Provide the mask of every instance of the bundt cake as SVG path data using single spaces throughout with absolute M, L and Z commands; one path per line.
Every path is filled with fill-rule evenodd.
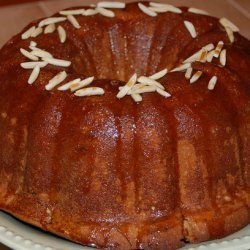
M 166 4 L 143 2 L 126 4 L 118 2 L 101 2 L 96 5 L 67 9 L 51 17 L 31 23 L 19 34 L 10 40 L 0 51 L 0 80 L 0 209 L 7 212 L 24 221 L 43 229 L 84 245 L 110 249 L 176 249 L 188 242 L 195 243 L 223 237 L 242 228 L 250 222 L 250 42 L 239 34 L 239 29 L 226 18 L 217 19 L 198 9 L 183 7 L 179 8 Z

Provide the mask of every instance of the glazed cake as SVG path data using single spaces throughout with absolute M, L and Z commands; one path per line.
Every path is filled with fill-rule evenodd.
M 0 51 L 1 64 L 0 69 L 0 209 L 40 228 L 84 245 L 110 249 L 176 249 L 188 242 L 195 243 L 223 237 L 240 229 L 249 223 L 250 189 L 250 42 L 240 35 L 238 27 L 224 17 L 218 19 L 201 10 L 151 2 L 145 2 L 126 4 L 118 2 L 101 2 L 91 7 L 77 7 L 62 11 L 51 17 L 31 23 L 22 32 L 11 39 Z

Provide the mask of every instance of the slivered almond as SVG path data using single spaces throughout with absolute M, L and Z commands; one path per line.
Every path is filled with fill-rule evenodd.
M 207 51 L 203 51 L 199 59 L 200 62 L 205 63 L 207 59 L 207 56 L 208 52 Z
M 185 26 L 189 32 L 192 38 L 196 38 L 197 37 L 197 33 L 194 26 L 191 22 L 185 20 L 184 23 Z
M 68 20 L 73 26 L 74 27 L 77 29 L 80 29 L 81 27 L 76 18 L 72 15 L 68 15 L 67 18 Z
M 202 73 L 201 71 L 197 71 L 191 78 L 190 80 L 190 84 L 194 83 L 195 82 L 201 77 Z
M 131 96 L 135 102 L 141 102 L 142 100 L 142 96 L 139 94 L 131 94 Z
M 224 45 L 224 42 L 223 41 L 219 41 L 215 49 L 214 53 L 214 57 L 217 58 L 218 58 Z
M 37 57 L 33 55 L 29 52 L 26 50 L 22 48 L 21 47 L 20 51 L 22 54 L 24 56 L 29 59 L 33 61 L 38 61 L 38 57 Z
M 45 35 L 46 34 L 53 33 L 55 31 L 56 27 L 54 23 L 47 25 L 44 30 Z
M 77 96 L 81 97 L 86 96 L 102 95 L 105 93 L 104 89 L 97 87 L 89 87 L 87 88 L 81 89 L 75 92 L 74 95 Z
M 173 72 L 184 71 L 190 67 L 191 67 L 191 63 L 187 63 L 180 65 L 180 66 L 175 68 L 172 70 L 170 71 Z
M 189 68 L 188 68 L 185 74 L 185 77 L 186 79 L 190 79 L 192 74 L 193 68 L 191 67 Z
M 156 13 L 165 13 L 169 10 L 163 8 L 157 7 L 148 7 L 149 10 Z
M 217 82 L 217 77 L 215 76 L 213 76 L 210 80 L 208 84 L 208 88 L 209 90 L 213 90 L 214 89 Z
M 31 37 L 35 38 L 36 37 L 43 33 L 43 29 L 41 27 L 37 27 L 33 32 L 31 35 Z
M 198 60 L 199 60 L 199 59 L 204 51 L 204 49 L 202 49 L 198 51 L 191 56 L 182 62 L 185 63 L 189 63 L 194 62 Z
M 141 11 L 147 15 L 153 17 L 157 16 L 157 13 L 151 10 L 143 4 L 142 3 L 138 3 L 138 6 Z
M 195 8 L 190 8 L 189 7 L 188 12 L 196 14 L 207 15 L 209 15 L 209 13 L 203 10 Z
M 212 51 L 210 50 L 214 49 L 214 45 L 211 43 L 209 44 L 208 44 L 201 49 L 185 60 L 184 59 L 183 63 L 194 62 L 199 60 L 201 56 L 204 51 Z
M 71 62 L 69 61 L 59 59 L 51 58 L 49 58 L 47 57 L 42 59 L 46 62 L 47 62 L 52 65 L 63 67 L 69 67 L 71 64 Z
M 30 38 L 32 33 L 35 31 L 36 27 L 34 26 L 31 27 L 21 35 L 21 38 L 24 40 Z
M 65 10 L 58 12 L 62 15 L 67 15 L 65 16 L 70 15 L 82 15 L 85 11 L 85 9 L 77 9 L 73 10 Z
M 61 43 L 64 43 L 66 41 L 66 37 L 67 37 L 65 29 L 61 26 L 59 25 L 57 28 L 58 33 L 59 37 Z
M 112 11 L 101 7 L 97 7 L 96 9 L 98 13 L 106 17 L 111 17 L 109 18 L 115 17 L 115 13 Z
M 235 39 L 234 38 L 234 34 L 232 30 L 230 29 L 232 28 L 226 27 L 225 26 L 225 30 L 229 39 L 230 42 L 233 43 Z
M 51 90 L 65 80 L 67 76 L 67 73 L 64 71 L 63 71 L 59 73 L 54 77 L 53 77 L 45 87 L 45 89 L 49 91 Z
M 98 14 L 98 11 L 95 9 L 87 9 L 82 15 L 86 16 L 90 16 Z
M 132 93 L 133 88 L 131 89 L 127 92 L 127 95 L 131 95 Z M 123 87 L 119 87 L 119 91 L 122 90 Z
M 31 46 L 30 44 L 29 48 L 33 51 L 43 51 L 43 50 L 35 46 Z
M 153 86 L 144 86 L 133 91 L 132 94 L 140 94 L 144 93 L 155 92 L 157 88 L 158 87 L 151 85 Z
M 210 51 L 214 49 L 214 44 L 212 43 L 210 43 L 208 44 L 203 47 L 202 48 L 207 51 Z
M 149 86 L 146 84 L 138 83 L 140 84 L 135 84 L 132 88 L 128 93 L 129 94 L 133 93 L 134 91 L 144 86 Z
M 158 93 L 163 96 L 167 98 L 172 96 L 171 95 L 171 94 L 159 88 L 156 89 L 157 93 Z
M 37 79 L 39 75 L 40 71 L 40 67 L 37 65 L 36 65 L 31 74 L 28 80 L 28 84 L 33 84 Z
M 81 80 L 82 79 L 78 78 L 76 79 L 75 79 L 59 87 L 58 90 L 63 91 L 69 90 L 71 86 L 75 84 L 80 82 Z
M 95 77 L 89 77 L 85 79 L 78 83 L 73 84 L 70 86 L 70 90 L 73 92 L 77 90 L 87 86 L 91 84 L 93 82 L 94 78 Z
M 53 56 L 48 52 L 40 49 L 38 50 L 34 50 L 30 53 L 33 55 L 41 58 L 53 58 Z
M 168 70 L 166 69 L 164 69 L 148 77 L 151 79 L 156 80 L 163 78 L 168 72 Z
M 214 52 L 216 51 L 213 50 L 209 52 L 208 52 L 207 56 L 206 60 L 207 58 L 207 62 L 212 62 L 214 56 Z
M 102 1 L 104 2 L 99 2 L 97 3 L 97 7 L 108 8 L 122 9 L 126 7 L 126 4 L 123 2 L 114 2 Z
M 32 69 L 36 67 L 36 66 L 40 66 L 38 67 L 42 68 L 48 65 L 48 63 L 46 62 L 25 62 L 20 64 L 22 68 L 27 69 Z
M 137 80 L 137 74 L 134 74 L 130 79 L 123 87 L 118 93 L 117 95 L 117 99 L 118 97 L 119 99 L 125 97 L 123 96 L 127 95 L 128 91 L 133 87 Z
M 221 25 L 225 27 L 229 27 L 233 32 L 239 32 L 240 30 L 236 25 L 226 18 L 224 16 L 222 19 L 221 17 L 219 21 Z
M 224 17 L 219 20 L 220 24 L 224 27 L 230 41 L 232 44 L 234 41 L 234 34 L 232 33 L 236 32 L 239 32 L 239 28 L 234 24 L 226 18 Z
M 164 89 L 164 86 L 162 85 L 158 82 L 148 77 L 142 76 L 140 77 L 139 77 L 137 81 L 140 83 L 152 86 L 155 86 L 159 88 Z
M 65 21 L 67 18 L 65 17 L 49 17 L 51 18 L 47 18 L 41 21 L 38 25 L 40 27 L 46 26 L 50 24 L 53 24 Z
M 155 8 L 155 7 L 159 9 L 163 9 L 169 12 L 177 13 L 178 14 L 182 13 L 182 10 L 181 9 L 169 4 L 160 3 L 150 2 L 149 4 L 150 6 Z
M 220 54 L 220 59 L 219 57 L 221 65 L 224 66 L 226 65 L 226 49 L 223 49 Z
M 30 46 L 36 47 L 37 45 L 37 43 L 33 41 L 31 41 L 30 44 Z
M 148 9 L 154 12 L 159 13 L 166 13 L 166 12 L 179 13 L 177 14 L 181 13 L 181 10 L 176 11 L 177 8 L 175 9 L 164 6 L 162 7 L 155 7 L 151 6 L 149 7 L 148 8 Z

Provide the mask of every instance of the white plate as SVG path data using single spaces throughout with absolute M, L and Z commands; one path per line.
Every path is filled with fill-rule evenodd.
M 80 245 L 71 242 L 41 231 L 19 221 L 3 212 L 0 212 L 0 242 L 15 250 L 89 250 L 93 250 L 93 248 L 84 247 Z M 250 250 L 250 224 L 247 227 L 236 233 L 225 238 L 220 240 L 210 241 L 205 243 L 194 245 L 189 244 L 179 250 L 182 250 L 237 250 Z

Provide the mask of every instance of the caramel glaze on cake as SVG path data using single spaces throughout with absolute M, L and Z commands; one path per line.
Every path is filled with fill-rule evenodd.
M 67 40 L 62 45 L 56 32 L 24 40 L 18 34 L 0 50 L 0 143 L 0 209 L 38 227 L 82 244 L 111 249 L 177 249 L 187 241 L 194 243 L 222 237 L 238 230 L 250 222 L 250 103 L 250 42 L 235 32 L 235 43 L 230 43 L 227 34 L 216 18 L 190 13 L 184 7 L 181 14 L 168 12 L 152 17 L 145 14 L 134 4 L 127 4 L 125 9 L 115 11 L 115 18 L 109 18 L 98 14 L 93 16 L 76 16 L 82 28 L 76 29 L 68 22 L 59 23 L 67 31 Z M 227 51 L 227 62 L 225 67 L 221 67 L 218 59 L 214 58 L 212 63 L 193 62 L 192 68 L 204 72 L 199 80 L 191 85 L 182 72 L 170 72 L 160 81 L 171 94 L 172 98 L 165 98 L 154 93 L 143 94 L 143 101 L 137 105 L 128 95 L 122 99 L 115 98 L 119 89 L 133 74 L 150 75 L 165 68 L 172 69 L 185 59 L 209 43 L 217 44 L 221 39 Z M 19 48 L 28 48 L 31 39 L 36 41 L 39 47 L 53 53 L 54 57 L 69 60 L 73 63 L 66 71 L 69 75 L 67 80 L 95 75 L 94 85 L 104 88 L 104 96 L 76 97 L 70 91 L 62 92 L 55 89 L 49 92 L 44 89 L 49 80 L 64 68 L 49 66 L 43 68 L 37 81 L 32 85 L 26 84 L 31 71 L 20 68 L 20 64 L 26 60 L 20 53 Z M 183 24 L 184 19 L 192 22 L 198 35 L 194 40 Z M 213 91 L 208 91 L 207 84 L 214 75 L 218 77 L 218 83 Z

